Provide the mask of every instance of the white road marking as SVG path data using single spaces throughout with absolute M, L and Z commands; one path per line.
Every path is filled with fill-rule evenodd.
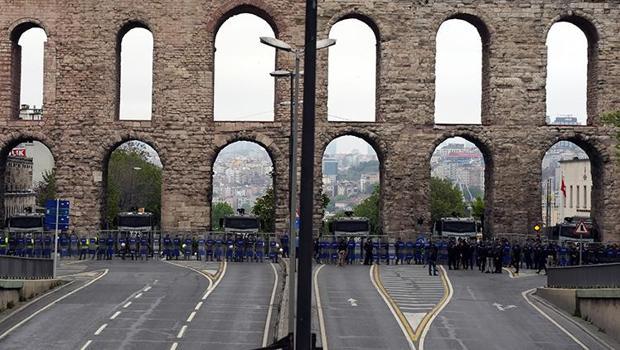
M 278 283 L 278 274 L 274 264 L 270 263 L 274 273 L 274 283 L 268 309 L 267 316 L 263 336 L 262 347 L 266 347 L 269 341 L 269 329 L 271 321 L 272 312 L 274 304 Z
M 123 304 L 123 308 L 127 308 L 133 303 L 131 301 L 127 302 L 124 306 Z
M 186 322 L 190 323 L 192 321 L 196 314 L 196 311 L 192 311 L 188 317 L 186 321 Z
M 369 272 L 371 281 L 376 290 L 388 307 L 388 308 L 394 317 L 402 331 L 409 345 L 409 348 L 415 350 L 415 346 L 406 329 L 403 323 L 391 304 L 384 294 L 382 293 L 377 281 L 375 281 L 374 275 L 374 271 L 377 267 L 377 265 L 371 265 Z
M 142 293 L 138 293 L 134 298 L 136 298 L 136 299 L 141 297 L 143 294 Z
M 347 301 L 349 302 L 352 307 L 354 307 L 358 306 L 357 304 L 357 300 L 353 298 L 349 298 Z
M 174 342 L 171 347 L 170 350 L 176 350 L 176 349 L 178 345 L 178 343 L 176 342 Z
M 187 325 L 183 325 L 179 332 L 178 331 L 177 338 L 182 338 L 182 337 L 186 330 L 188 326 Z
M 418 346 L 418 350 L 424 350 L 424 343 L 426 335 L 429 330 L 432 323 L 437 316 L 449 303 L 453 295 L 453 288 L 450 280 L 446 271 L 442 265 L 438 266 L 438 267 L 445 278 L 448 288 L 448 296 L 443 304 L 437 310 L 432 316 L 427 323 L 421 334 Z
M 535 291 L 535 288 L 528 290 L 522 292 L 522 295 L 525 300 L 544 317 L 552 323 L 579 345 L 584 349 L 586 350 L 590 349 L 587 346 L 580 341 L 563 327 L 558 323 L 554 320 L 541 309 L 532 303 L 527 296 L 529 294 L 534 291 Z
M 322 265 L 315 269 L 314 276 L 313 280 L 317 311 L 318 311 L 319 327 L 320 329 L 321 343 L 323 350 L 329 350 L 328 347 L 326 334 L 326 330 L 322 307 L 321 304 L 320 294 L 318 284 L 318 275 L 320 271 L 326 265 Z
M 101 332 L 107 327 L 107 324 L 108 323 L 104 324 L 95 331 L 94 335 L 98 335 L 102 333 Z
M 214 291 L 219 284 L 223 278 L 226 272 L 227 268 L 227 263 L 225 260 L 223 263 L 223 267 L 221 273 L 216 282 L 211 285 L 211 283 L 207 290 L 201 299 L 202 301 L 206 300 L 209 295 Z M 211 278 L 210 278 L 205 274 L 200 271 L 196 270 L 194 270 L 200 273 L 204 276 L 212 283 Z
M 196 306 L 194 310 L 198 311 L 201 307 L 203 303 L 201 300 Z
M 112 320 L 113 320 L 122 313 L 120 312 L 122 311 L 117 311 L 117 312 L 113 314 L 110 318 Z
M 142 290 L 145 292 L 148 292 L 151 288 L 151 286 L 148 286 Z
M 103 277 L 107 274 L 109 270 L 105 269 L 103 274 L 102 274 L 96 278 L 82 286 L 53 301 L 48 304 L 35 312 L 9 329 L 0 336 L 0 340 L 4 338 L 14 330 L 33 318 L 37 315 L 55 304 L 60 301 L 68 297 L 89 286 Z
M 92 342 L 92 340 L 88 340 L 80 349 L 81 350 L 85 350 Z
M 491 304 L 496 307 L 499 311 L 504 311 L 512 308 L 516 308 L 518 306 L 512 305 L 503 306 L 502 304 L 496 303 Z

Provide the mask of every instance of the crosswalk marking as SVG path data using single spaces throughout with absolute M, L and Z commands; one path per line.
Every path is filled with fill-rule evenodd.
M 444 285 L 440 276 L 429 276 L 427 269 L 421 266 L 408 265 L 395 266 L 383 267 L 380 271 L 381 281 L 385 289 L 417 336 L 425 323 L 425 319 L 435 308 L 441 301 L 445 293 Z

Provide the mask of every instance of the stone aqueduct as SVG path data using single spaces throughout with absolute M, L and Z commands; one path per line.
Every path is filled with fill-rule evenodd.
M 343 18 L 357 17 L 371 26 L 377 35 L 377 64 L 376 123 L 327 122 L 327 52 L 318 53 L 315 189 L 321 185 L 321 158 L 326 145 L 338 135 L 358 135 L 377 149 L 381 164 L 382 223 L 386 233 L 415 229 L 418 217 L 429 221 L 430 156 L 437 145 L 450 136 L 461 136 L 476 144 L 484 154 L 486 165 L 487 227 L 492 233 L 522 233 L 541 220 L 541 160 L 547 149 L 559 140 L 571 140 L 585 150 L 592 161 L 594 185 L 592 193 L 593 215 L 606 240 L 620 240 L 620 181 L 614 129 L 601 124 L 599 114 L 620 108 L 620 1 L 533 0 L 529 1 L 416 0 L 360 1 L 327 0 L 319 2 L 319 37 L 326 37 L 332 25 Z M 286 230 L 289 126 L 289 107 L 278 104 L 288 96 L 288 81 L 277 82 L 274 122 L 213 122 L 213 72 L 214 38 L 219 26 L 230 16 L 244 12 L 254 13 L 269 22 L 279 38 L 300 46 L 303 42 L 304 2 L 299 0 L 67 1 L 3 0 L 1 7 L 0 70 L 0 141 L 4 159 L 10 149 L 23 140 L 39 140 L 48 146 L 55 157 L 59 195 L 72 201 L 72 225 L 81 228 L 99 228 L 105 193 L 105 175 L 109 153 L 119 144 L 130 139 L 145 141 L 158 151 L 164 165 L 162 224 L 164 228 L 196 228 L 210 225 L 212 165 L 220 149 L 236 140 L 252 140 L 264 146 L 273 158 L 278 232 Z M 465 19 L 477 28 L 483 41 L 482 125 L 434 125 L 434 93 L 435 35 L 442 22 L 451 18 Z M 546 34 L 553 23 L 567 20 L 582 29 L 589 40 L 588 89 L 588 126 L 548 126 L 545 122 Z M 153 116 L 151 121 L 118 121 L 118 37 L 128 25 L 137 25 L 148 27 L 154 36 Z M 14 118 L 17 106 L 15 34 L 35 25 L 47 31 L 44 82 L 44 117 L 42 121 L 25 121 Z M 277 54 L 278 68 L 290 68 L 293 62 L 289 56 Z

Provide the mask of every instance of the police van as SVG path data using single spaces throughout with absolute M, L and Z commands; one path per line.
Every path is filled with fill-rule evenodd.
M 44 230 L 44 214 L 32 213 L 12 214 L 6 221 L 6 232 L 9 244 L 9 254 L 22 255 L 26 254 L 26 249 L 29 247 L 34 247 L 34 240 L 41 241 Z
M 366 237 L 370 235 L 370 226 L 369 219 L 362 217 L 356 217 L 349 216 L 345 217 L 341 217 L 333 219 L 329 224 L 329 229 L 332 234 L 337 238 L 344 237 Z
M 146 243 L 149 251 L 148 253 L 152 256 L 154 252 L 160 251 L 159 234 L 155 231 L 154 214 L 140 210 L 136 212 L 122 212 L 117 215 L 116 220 L 118 232 L 118 240 L 127 244 L 129 244 L 135 240 L 143 247 Z
M 258 234 L 260 227 L 260 221 L 259 217 L 252 215 L 245 215 L 244 209 L 238 209 L 238 215 L 228 215 L 223 218 L 221 218 L 219 224 L 223 229 L 225 233 L 234 233 L 243 235 L 254 234 Z
M 481 227 L 480 222 L 472 218 L 446 217 L 447 218 L 442 218 L 435 223 L 434 228 L 434 235 L 449 238 L 481 238 Z

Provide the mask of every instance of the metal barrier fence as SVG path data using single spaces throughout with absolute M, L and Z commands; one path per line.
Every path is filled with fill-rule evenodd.
M 553 288 L 620 288 L 620 263 L 613 263 L 609 264 L 605 264 L 578 266 L 564 267 L 548 268 L 547 273 L 547 286 Z
M 0 256 L 0 278 L 7 279 L 38 279 L 53 278 L 53 260 L 51 259 L 32 258 L 7 256 Z

